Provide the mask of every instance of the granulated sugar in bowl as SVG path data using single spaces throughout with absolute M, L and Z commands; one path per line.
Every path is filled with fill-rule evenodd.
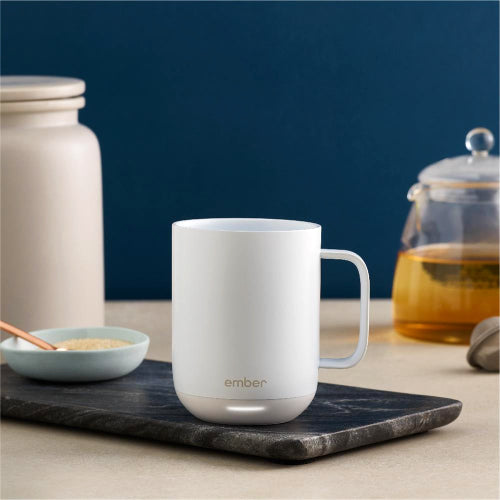
M 117 339 L 101 338 L 74 338 L 55 343 L 55 346 L 59 348 L 64 348 L 68 350 L 95 350 L 115 348 L 127 346 L 132 344 L 132 342 Z

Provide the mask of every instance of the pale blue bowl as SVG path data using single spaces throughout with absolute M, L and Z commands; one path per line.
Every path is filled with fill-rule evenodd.
M 52 344 L 74 338 L 106 338 L 117 339 L 132 342 L 132 345 L 110 349 L 79 351 L 51 351 L 43 350 L 26 341 L 15 337 L 11 337 L 3 341 L 0 346 L 3 355 L 8 365 L 18 374 L 35 379 L 57 382 L 92 382 L 112 379 L 126 375 L 138 367 L 146 355 L 149 345 L 149 337 L 141 332 L 119 327 L 93 327 L 91 328 L 65 328 L 41 330 L 30 333 Z

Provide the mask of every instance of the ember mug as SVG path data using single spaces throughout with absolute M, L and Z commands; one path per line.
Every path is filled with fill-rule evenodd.
M 368 342 L 369 308 L 369 275 L 365 264 L 359 256 L 349 251 L 321 249 L 321 226 L 307 222 L 267 219 L 199 219 L 173 223 L 173 374 L 176 393 L 183 405 L 195 416 L 205 421 L 229 424 L 278 424 L 294 419 L 308 407 L 316 392 L 318 379 L 318 368 L 350 368 L 363 358 Z M 357 347 L 350 357 L 334 359 L 319 358 L 320 259 L 338 259 L 351 261 L 358 269 L 361 287 L 360 329 Z

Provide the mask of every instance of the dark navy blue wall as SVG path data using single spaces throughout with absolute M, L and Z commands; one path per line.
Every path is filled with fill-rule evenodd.
M 371 271 L 374 297 L 388 297 L 400 234 L 409 207 L 405 194 L 422 167 L 447 155 L 464 154 L 464 135 L 472 126 L 488 126 L 498 138 L 498 4 L 473 2 L 205 3 L 2 2 L 2 73 L 7 74 L 49 74 L 81 77 L 87 81 L 87 108 L 81 112 L 81 121 L 91 127 L 101 140 L 103 161 L 107 298 L 164 298 L 170 296 L 170 224 L 177 219 L 204 217 L 266 217 L 311 220 L 322 224 L 324 247 L 352 249 L 364 256 Z M 355 273 L 346 263 L 328 264 L 323 269 L 323 292 L 329 297 L 352 297 L 359 293 Z

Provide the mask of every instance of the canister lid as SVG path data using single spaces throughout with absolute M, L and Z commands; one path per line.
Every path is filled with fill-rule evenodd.
M 421 171 L 418 177 L 419 181 L 423 184 L 458 184 L 462 185 L 473 184 L 473 185 L 482 184 L 498 183 L 500 178 L 500 170 L 499 157 L 494 155 L 489 155 L 489 151 L 494 147 L 494 135 L 487 128 L 475 128 L 467 134 L 465 142 L 466 147 L 472 154 L 444 159 L 427 167 Z
M 85 82 L 81 79 L 61 77 L 45 76 L 21 76 L 4 76 L 0 77 L 0 102 L 15 102 L 44 100 L 69 98 L 79 96 L 83 94 L 85 90 Z

